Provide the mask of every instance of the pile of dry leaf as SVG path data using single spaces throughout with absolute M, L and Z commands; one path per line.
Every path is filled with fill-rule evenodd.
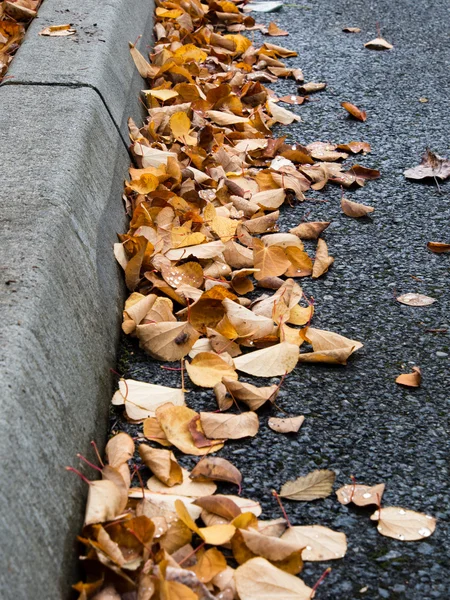
M 27 27 L 31 21 L 36 15 L 42 0 L 5 0 L 0 3 L 0 82 L 5 75 L 13 56 L 21 44 Z
M 125 189 L 126 208 L 131 218 L 130 227 L 115 248 L 115 256 L 123 268 L 130 295 L 124 309 L 123 332 L 138 338 L 141 346 L 155 360 L 178 362 L 181 374 L 180 389 L 123 379 L 112 403 L 123 406 L 128 420 L 144 424 L 139 453 L 142 461 L 153 473 L 147 484 L 136 487 L 140 473 L 136 470 L 132 488 L 128 461 L 136 451 L 133 439 L 123 432 L 108 441 L 106 466 L 100 461 L 101 480 L 89 482 L 89 495 L 83 536 L 87 582 L 75 585 L 81 598 L 143 600 L 207 599 L 312 598 L 315 592 L 297 577 L 304 561 L 343 558 L 347 545 L 346 534 L 318 525 L 297 527 L 284 518 L 262 521 L 259 503 L 240 496 L 242 475 L 229 461 L 212 455 L 229 440 L 258 435 L 258 407 L 275 400 L 280 385 L 261 387 L 239 381 L 239 373 L 261 377 L 287 376 L 299 362 L 342 364 L 363 345 L 336 333 L 311 327 L 315 304 L 302 290 L 298 279 L 322 277 L 334 263 L 322 234 L 329 222 L 302 222 L 288 232 L 278 232 L 279 209 L 305 200 L 308 189 L 321 190 L 328 184 L 357 188 L 378 177 L 380 172 L 357 165 L 346 167 L 342 163 L 352 154 L 371 151 L 365 142 L 293 144 L 272 136 L 271 128 L 275 123 L 289 124 L 300 118 L 281 104 L 302 104 L 320 84 L 308 83 L 298 88 L 301 95 L 278 98 L 264 84 L 285 76 L 302 85 L 302 71 L 286 67 L 282 59 L 296 56 L 296 52 L 268 42 L 257 48 L 241 32 L 258 27 L 252 17 L 240 11 L 237 1 L 156 2 L 155 46 L 149 61 L 131 44 L 131 52 L 140 74 L 149 82 L 145 92 L 150 120 L 142 129 L 130 122 L 131 147 L 135 162 Z M 434 518 L 397 507 L 380 507 L 384 484 L 370 488 L 353 483 L 337 491 L 339 502 L 375 506 L 379 533 L 402 540 L 424 539 L 434 531 Z M 286 483 L 276 496 L 291 501 L 313 500 L 331 495 L 335 474 L 324 469 Z M 219 410 L 199 413 L 185 405 L 185 370 L 192 384 L 213 390 Z M 270 418 L 270 427 L 281 433 L 298 431 L 304 418 L 298 415 L 284 419 Z M 202 457 L 191 472 L 182 469 L 170 449 L 173 445 L 181 453 Z M 344 214 L 363 218 L 372 208 L 342 199 Z M 238 486 L 233 495 L 216 494 L 216 481 Z M 307 254 L 302 240 L 314 240 L 315 256 Z M 272 27 L 272 35 L 285 35 Z

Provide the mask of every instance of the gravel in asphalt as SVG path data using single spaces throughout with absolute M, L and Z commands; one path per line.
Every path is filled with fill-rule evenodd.
M 449 157 L 448 82 L 449 49 L 445 39 L 449 15 L 445 3 L 377 0 L 362 2 L 327 0 L 301 0 L 297 3 L 286 3 L 281 12 L 264 15 L 254 13 L 257 23 L 274 21 L 290 35 L 282 38 L 267 38 L 255 31 L 255 44 L 265 40 L 297 50 L 299 56 L 285 62 L 303 69 L 306 81 L 327 81 L 327 91 L 312 95 L 310 102 L 294 109 L 303 120 L 274 132 L 298 143 L 368 141 L 373 152 L 352 162 L 380 169 L 382 178 L 356 191 L 345 191 L 346 198 L 376 207 L 372 217 L 356 220 L 340 213 L 340 190 L 333 186 L 307 195 L 327 202 L 306 202 L 281 210 L 280 230 L 285 231 L 307 216 L 307 220 L 333 220 L 324 237 L 336 262 L 324 278 L 300 280 L 305 292 L 315 298 L 317 310 L 312 324 L 364 342 L 364 348 L 352 356 L 347 367 L 300 365 L 284 381 L 276 404 L 291 414 L 304 414 L 306 419 L 298 435 L 282 435 L 267 428 L 268 415 L 284 416 L 273 409 L 260 409 L 261 429 L 256 437 L 227 443 L 219 455 L 230 459 L 243 473 L 243 494 L 261 501 L 264 519 L 282 516 L 270 492 L 289 480 L 321 467 L 337 472 L 337 487 L 349 482 L 350 474 L 363 484 L 387 483 L 383 503 L 429 513 L 439 518 L 435 534 L 424 541 L 404 543 L 379 535 L 368 510 L 341 506 L 333 496 L 314 502 L 285 502 L 292 524 L 323 524 L 348 534 L 349 548 L 345 559 L 326 563 L 306 563 L 301 576 L 311 587 L 328 565 L 334 569 L 319 588 L 318 598 L 426 600 L 448 598 L 450 582 L 448 470 L 448 401 L 450 396 L 449 349 L 450 344 L 449 255 L 432 253 L 425 247 L 428 241 L 449 241 L 450 232 L 449 182 L 442 184 L 440 194 L 436 185 L 408 182 L 402 171 L 419 163 L 425 147 Z M 167 371 L 141 351 L 134 340 L 123 339 L 118 370 L 127 378 L 179 387 L 180 373 Z M 188 404 L 196 410 L 217 410 L 213 392 L 189 385 Z M 395 295 L 409 292 L 423 293 L 438 299 L 433 305 L 420 309 L 396 303 Z M 420 389 L 404 388 L 395 384 L 396 376 L 419 364 L 424 377 Z M 363 44 L 376 36 L 378 22 L 383 36 L 394 45 L 393 51 L 379 52 L 364 49 Z M 352 121 L 339 104 L 346 99 L 367 111 L 367 122 Z M 140 432 L 142 428 L 125 423 L 116 409 L 111 416 L 112 431 Z M 280 81 L 272 86 L 279 96 L 297 93 L 293 80 Z M 240 377 L 258 385 L 269 385 L 272 380 Z M 360 26 L 361 34 L 342 33 L 345 26 Z M 180 455 L 181 464 L 189 468 L 197 461 Z M 430 333 L 429 329 L 447 329 L 447 333 Z M 223 491 L 233 493 L 232 487 L 223 486 Z

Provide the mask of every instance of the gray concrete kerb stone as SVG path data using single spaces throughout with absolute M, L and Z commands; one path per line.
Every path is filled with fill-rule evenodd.
M 130 116 L 141 121 L 143 107 L 139 97 L 143 82 L 136 69 L 129 52 L 128 41 L 135 42 L 141 36 L 136 46 L 145 54 L 152 40 L 154 0 L 81 0 L 77 2 L 70 0 L 45 0 L 26 34 L 25 42 L 17 53 L 3 85 L 46 85 L 84 87 L 91 87 L 100 95 L 114 122 L 120 130 L 124 140 L 128 140 L 127 120 Z M 45 37 L 38 34 L 46 26 L 71 22 L 77 33 L 69 37 Z
M 143 51 L 151 39 L 153 4 L 150 0 L 111 0 L 101 3 L 91 0 L 75 3 L 69 0 L 46 0 L 29 30 L 8 74 L 9 78 L 0 88 L 0 115 L 2 242 L 0 253 L 2 282 L 0 301 L 3 322 L 0 355 L 2 397 L 0 401 L 0 536 L 3 542 L 0 575 L 0 597 L 4 600 L 23 598 L 54 600 L 68 597 L 76 575 L 77 552 L 76 535 L 81 526 L 87 491 L 86 485 L 63 470 L 65 465 L 73 464 L 77 452 L 88 453 L 91 438 L 104 443 L 112 379 L 108 368 L 115 364 L 123 290 L 122 278 L 111 251 L 117 235 L 127 227 L 120 196 L 129 165 L 126 122 L 129 115 L 140 121 L 143 112 L 138 93 L 144 85 L 130 58 L 128 43 L 144 33 L 139 46 Z M 77 31 L 76 36 L 57 39 L 37 35 L 44 26 L 71 22 Z
M 4 600 L 16 598 L 59 599 L 67 597 L 76 576 L 76 535 L 81 526 L 87 488 L 75 475 L 64 472 L 65 465 L 74 464 L 77 452 L 88 453 L 91 438 L 104 442 L 111 386 L 109 367 L 114 366 L 120 318 L 122 282 L 111 251 L 117 233 L 125 229 L 125 217 L 121 202 L 121 190 L 129 163 L 128 153 L 98 94 L 92 89 L 43 86 L 5 86 L 0 91 L 0 143 L 2 150 L 2 182 L 0 193 L 2 212 L 2 244 L 0 253 L 2 281 L 0 303 L 2 312 L 0 430 L 0 537 L 3 541 L 0 573 L 0 597 Z

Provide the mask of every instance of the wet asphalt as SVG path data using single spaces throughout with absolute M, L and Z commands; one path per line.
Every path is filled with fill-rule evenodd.
M 262 502 L 264 519 L 282 516 L 270 492 L 289 480 L 319 468 L 331 468 L 337 473 L 336 488 L 350 481 L 350 474 L 363 484 L 386 483 L 384 506 L 400 506 L 431 514 L 439 518 L 435 534 L 424 541 L 405 543 L 381 536 L 369 518 L 372 510 L 344 507 L 334 497 L 307 503 L 286 502 L 286 510 L 293 524 L 322 524 L 347 533 L 349 548 L 344 560 L 306 564 L 301 576 L 311 587 L 328 565 L 333 570 L 320 587 L 316 598 L 431 600 L 450 598 L 448 431 L 448 407 L 450 395 L 450 254 L 433 254 L 425 247 L 428 241 L 450 241 L 450 182 L 437 185 L 408 182 L 402 171 L 417 164 L 426 147 L 450 157 L 448 105 L 448 7 L 445 2 L 318 0 L 299 2 L 269 15 L 253 14 L 259 24 L 273 21 L 291 33 L 287 37 L 269 38 L 254 32 L 255 44 L 265 40 L 296 50 L 299 56 L 285 61 L 303 69 L 306 81 L 327 81 L 327 90 L 311 96 L 311 101 L 293 109 L 303 120 L 274 133 L 288 135 L 289 141 L 305 144 L 315 141 L 342 143 L 354 140 L 370 142 L 372 153 L 346 161 L 380 169 L 382 178 L 344 194 L 348 199 L 376 207 L 372 217 L 355 220 L 340 213 L 340 188 L 328 185 L 323 192 L 308 192 L 308 197 L 327 202 L 308 201 L 281 210 L 280 230 L 295 226 L 303 219 L 333 221 L 324 235 L 335 263 L 324 278 L 300 280 L 305 292 L 315 298 L 316 308 L 313 325 L 362 341 L 365 347 L 352 356 L 347 367 L 299 365 L 284 381 L 276 404 L 289 413 L 307 417 L 298 435 L 275 434 L 267 425 L 268 415 L 284 416 L 274 408 L 259 409 L 261 427 L 257 437 L 227 443 L 219 455 L 230 459 L 243 473 L 243 494 Z M 161 369 L 162 364 L 146 356 L 132 339 L 122 340 L 117 369 L 127 378 L 179 387 L 180 373 Z M 187 404 L 196 410 L 217 410 L 213 392 L 190 385 Z M 399 304 L 394 296 L 409 292 L 423 293 L 437 299 L 430 307 L 414 308 Z M 419 389 L 396 386 L 396 375 L 420 365 L 424 379 Z M 377 36 L 377 22 L 384 37 L 395 46 L 392 51 L 378 52 L 365 49 L 362 44 Z M 339 104 L 347 100 L 368 111 L 364 124 L 350 119 Z M 142 428 L 125 423 L 116 408 L 111 415 L 112 432 L 124 429 L 137 434 Z M 293 80 L 281 80 L 272 86 L 279 96 L 297 93 Z M 279 381 L 273 380 L 240 377 L 262 386 Z M 361 27 L 359 35 L 342 33 L 345 26 Z M 180 462 L 189 469 L 197 460 L 181 455 Z M 234 487 L 223 485 L 222 491 L 234 494 Z M 432 333 L 432 329 L 447 329 L 446 333 Z M 313 244 L 306 244 L 313 255 Z

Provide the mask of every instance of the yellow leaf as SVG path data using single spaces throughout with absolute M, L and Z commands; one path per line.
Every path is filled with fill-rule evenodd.
M 140 194 L 147 194 L 157 189 L 159 182 L 158 178 L 154 175 L 150 173 L 143 173 L 138 180 L 132 180 L 130 184 L 130 188 Z

